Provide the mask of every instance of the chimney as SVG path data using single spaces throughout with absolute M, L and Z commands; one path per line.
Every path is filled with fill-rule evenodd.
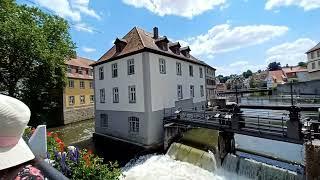
M 154 39 L 158 39 L 159 36 L 158 31 L 158 27 L 154 27 L 153 30 L 153 37 Z

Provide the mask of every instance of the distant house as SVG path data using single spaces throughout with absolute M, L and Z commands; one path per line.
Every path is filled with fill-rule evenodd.
M 221 93 L 227 91 L 227 87 L 225 83 L 218 83 L 216 86 L 216 91 L 217 93 Z
M 194 110 L 204 110 L 206 105 L 206 69 L 210 66 L 191 55 L 189 47 L 181 47 L 180 42 L 170 42 L 166 36 L 160 36 L 156 27 L 153 30 L 153 34 L 139 28 L 135 27 L 122 38 L 117 38 L 114 43 L 114 46 L 110 49 L 96 62 L 92 66 L 94 67 L 95 99 L 95 135 L 108 137 L 142 146 L 151 146 L 163 143 L 163 117 L 165 112 L 173 112 L 177 109 Z M 214 76 L 214 74 L 207 73 L 207 75 Z
M 310 80 L 316 80 L 320 79 L 320 43 L 317 44 L 317 45 L 312 48 L 308 51 L 306 52 L 308 59 L 308 63 L 307 67 Z
M 93 68 L 89 65 L 96 61 L 93 61 L 79 56 L 75 58 L 72 58 L 65 63 L 67 66 L 67 83 L 63 93 L 63 124 L 67 124 L 82 120 L 91 119 L 94 117 L 94 98 L 93 75 Z
M 301 82 L 308 81 L 309 79 L 308 71 L 307 68 L 300 66 L 292 66 L 290 67 L 286 67 L 282 68 L 282 70 L 287 78 L 288 82 L 292 82 L 290 81 L 297 82 Z
M 267 87 L 268 89 L 272 88 L 277 87 L 278 84 L 283 84 L 287 82 L 287 78 L 283 71 L 281 70 L 276 70 L 274 71 L 268 71 L 268 74 L 266 78 L 267 83 Z
M 208 66 L 207 66 L 205 71 L 206 71 L 205 75 L 206 81 L 206 97 L 207 95 L 206 99 L 208 100 L 216 98 L 215 97 L 216 81 L 215 75 L 215 71 L 216 69 L 212 67 Z

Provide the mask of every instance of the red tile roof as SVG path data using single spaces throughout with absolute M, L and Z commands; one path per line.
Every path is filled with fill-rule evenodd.
M 274 71 L 269 71 L 269 76 L 270 76 L 274 79 L 272 80 L 276 80 L 277 83 L 284 83 L 286 78 L 286 77 L 283 71 L 281 70 L 276 70 Z
M 65 63 L 65 64 L 70 66 L 71 68 L 71 73 L 67 72 L 67 76 L 68 78 L 85 79 L 93 79 L 93 76 L 90 75 L 90 70 L 91 72 L 93 68 L 89 65 L 91 64 L 95 62 L 95 61 L 86 58 L 80 57 L 79 56 L 76 58 L 72 58 Z M 82 74 L 80 74 L 76 72 L 76 68 L 81 68 L 82 72 Z M 88 75 L 87 73 L 88 70 Z
M 154 43 L 158 40 L 153 38 L 153 34 L 145 31 L 144 30 L 137 27 L 134 27 L 131 31 L 126 34 L 122 39 L 126 40 L 127 44 L 121 52 L 116 52 L 116 48 L 115 45 L 110 49 L 96 62 L 92 64 L 92 66 L 100 64 L 105 62 L 110 61 L 138 53 L 140 52 L 147 51 L 175 58 L 207 66 L 210 66 L 202 61 L 200 61 L 194 57 L 190 55 L 190 57 L 186 57 L 182 54 L 176 54 L 170 50 L 170 48 L 167 49 L 169 50 L 163 50 L 158 47 L 156 43 Z M 159 39 L 163 38 L 164 37 L 159 37 Z M 171 43 L 173 42 L 168 42 Z
M 306 72 L 307 70 L 307 68 L 299 66 L 294 66 L 296 67 L 286 67 L 281 69 L 283 70 L 285 74 L 289 73 L 302 72 Z

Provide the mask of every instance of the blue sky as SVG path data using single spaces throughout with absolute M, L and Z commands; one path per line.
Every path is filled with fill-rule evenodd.
M 16 0 L 20 3 L 37 6 L 47 12 L 56 14 L 68 20 L 71 26 L 70 32 L 73 40 L 77 46 L 78 55 L 95 60 L 99 59 L 112 45 L 116 37 L 122 37 L 135 26 L 140 27 L 151 32 L 153 27 L 158 26 L 160 35 L 165 35 L 170 39 L 190 46 L 192 54 L 216 68 L 218 74 L 228 75 L 235 73 L 240 73 L 249 69 L 254 71 L 265 68 L 269 62 L 277 60 L 283 65 L 295 65 L 300 61 L 306 61 L 305 52 L 320 41 L 320 25 L 319 21 L 320 13 L 320 0 L 196 0 L 75 0 Z

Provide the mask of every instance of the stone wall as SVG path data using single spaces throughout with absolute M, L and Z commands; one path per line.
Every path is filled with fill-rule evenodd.
M 320 80 L 312 80 L 314 81 L 310 81 L 293 83 L 293 90 L 294 94 L 301 95 L 316 95 L 314 94 L 320 95 Z M 277 86 L 277 94 L 288 94 L 291 92 L 290 89 L 290 83 L 286 83 L 288 84 L 282 84 Z
M 92 119 L 94 118 L 94 106 L 84 106 L 86 107 L 69 108 L 65 108 L 64 111 L 64 124 L 68 124 L 85 120 Z

